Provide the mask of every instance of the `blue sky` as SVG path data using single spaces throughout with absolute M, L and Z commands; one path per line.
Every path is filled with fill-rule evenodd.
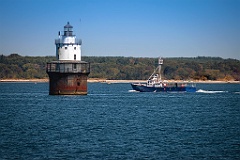
M 55 56 L 55 48 L 54 39 L 56 39 L 59 31 L 63 31 L 63 26 L 69 21 L 73 28 L 75 35 L 83 40 L 82 51 L 82 56 L 109 56 L 156 57 L 160 56 L 165 57 L 186 57 L 209 56 L 240 59 L 240 0 L 0 0 L 0 54 L 8 55 L 12 53 L 17 53 L 24 56 L 47 56 L 45 55 Z

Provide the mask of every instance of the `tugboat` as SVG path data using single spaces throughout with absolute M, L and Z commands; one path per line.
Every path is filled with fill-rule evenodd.
M 163 59 L 159 58 L 158 62 L 158 66 L 154 71 L 150 77 L 148 78 L 147 82 L 143 83 L 132 83 L 131 85 L 134 90 L 141 92 L 196 92 L 196 84 L 194 83 L 185 82 L 181 83 L 169 82 L 165 80 L 162 81 L 161 72 L 161 67 L 163 63 Z

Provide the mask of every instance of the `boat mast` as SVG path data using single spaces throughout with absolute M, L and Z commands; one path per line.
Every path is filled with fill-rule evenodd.
M 163 58 L 162 60 L 160 56 L 158 62 L 158 67 L 159 71 L 158 69 L 159 74 L 158 72 L 159 76 L 159 81 L 161 81 L 161 66 L 163 63 Z

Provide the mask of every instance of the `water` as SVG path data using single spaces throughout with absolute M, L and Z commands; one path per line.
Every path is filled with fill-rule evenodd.
M 88 83 L 88 96 L 52 96 L 48 95 L 48 83 L 0 83 L 0 159 L 117 159 L 218 159 L 240 159 L 240 84 L 197 84 L 198 93 L 141 93 L 132 91 L 130 84 L 114 84 Z

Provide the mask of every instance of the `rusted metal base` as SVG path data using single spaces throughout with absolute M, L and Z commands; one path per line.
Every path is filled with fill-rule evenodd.
M 48 72 L 49 78 L 49 94 L 52 95 L 87 95 L 87 80 L 88 74 L 78 73 L 64 73 Z

